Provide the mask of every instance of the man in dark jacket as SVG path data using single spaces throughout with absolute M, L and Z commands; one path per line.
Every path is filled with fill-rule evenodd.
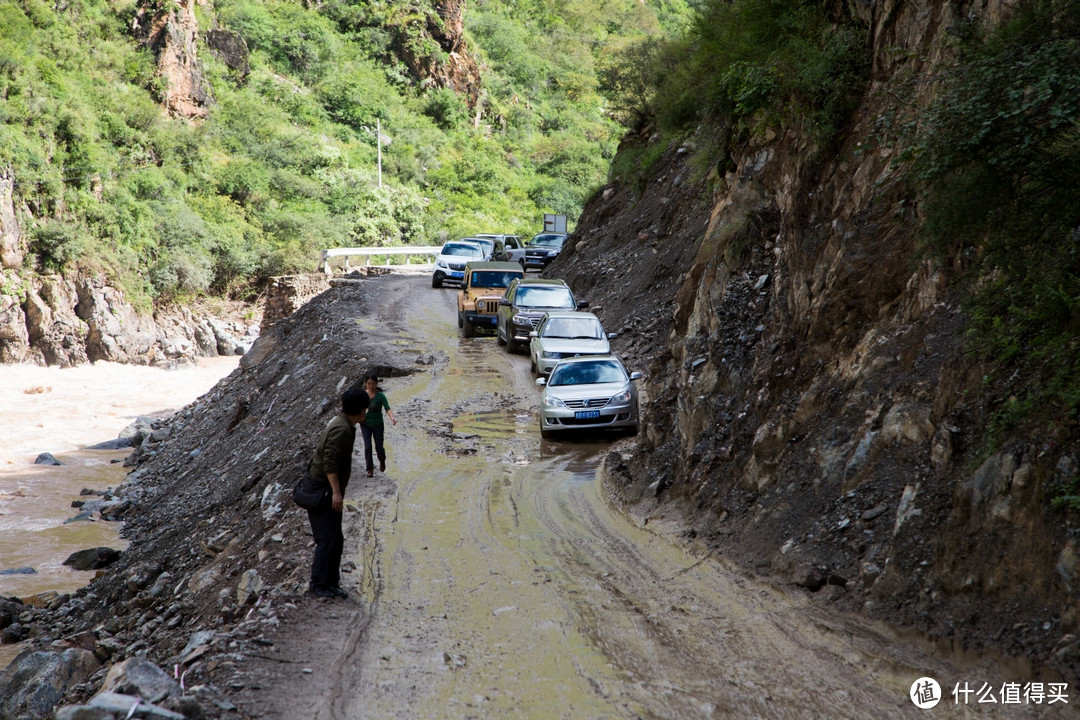
M 342 396 L 342 412 L 332 418 L 321 435 L 309 466 L 308 474 L 313 484 L 331 489 L 329 501 L 308 512 L 315 544 L 309 590 L 319 597 L 347 597 L 347 592 L 340 587 L 339 567 L 343 549 L 344 539 L 342 530 L 343 498 L 351 473 L 353 447 L 356 434 L 355 426 L 363 421 L 369 402 L 367 394 L 358 387 L 346 391 Z

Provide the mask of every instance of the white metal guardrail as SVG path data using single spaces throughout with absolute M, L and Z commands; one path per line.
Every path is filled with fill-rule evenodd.
M 427 256 L 432 259 L 425 264 L 431 265 L 441 249 L 441 246 L 395 246 L 392 247 L 336 248 L 322 250 L 318 270 L 331 275 L 333 271 L 330 262 L 331 258 L 338 257 L 344 257 L 344 269 L 348 271 L 350 257 L 361 256 L 365 258 L 364 266 L 372 265 L 372 258 L 384 258 L 385 262 L 381 266 L 390 267 L 390 256 L 404 256 L 406 265 L 411 264 L 411 257 L 415 255 Z

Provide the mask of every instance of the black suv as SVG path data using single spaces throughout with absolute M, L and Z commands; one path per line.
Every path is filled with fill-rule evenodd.
M 548 265 L 559 255 L 565 244 L 568 236 L 563 233 L 541 233 L 534 236 L 525 247 L 525 269 L 543 269 Z
M 511 282 L 499 303 L 497 326 L 497 340 L 500 345 L 505 345 L 508 352 L 516 352 L 521 345 L 527 345 L 529 341 L 529 333 L 535 329 L 547 311 L 558 310 L 574 310 L 586 308 L 589 304 L 584 301 L 577 301 L 569 287 L 562 279 L 520 278 Z

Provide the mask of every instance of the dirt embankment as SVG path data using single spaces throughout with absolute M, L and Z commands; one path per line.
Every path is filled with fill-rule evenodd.
M 797 138 L 775 136 L 735 150 L 729 169 L 696 174 L 688 160 L 706 140 L 694 137 L 669 147 L 646 181 L 617 179 L 589 202 L 564 254 L 545 272 L 582 287 L 611 329 L 627 331 L 613 346 L 646 375 L 647 423 L 633 459 L 612 458 L 609 470 L 622 479 L 623 498 L 643 512 L 677 515 L 692 525 L 691 533 L 752 569 L 806 587 L 829 602 L 925 633 L 951 647 L 997 650 L 1031 661 L 1035 671 L 1074 680 L 1080 676 L 1080 557 L 1072 530 L 1076 514 L 1050 505 L 1055 486 L 1075 478 L 1080 462 L 1080 433 L 1071 419 L 1018 432 L 990 454 L 984 450 L 992 403 L 1008 397 L 1008 388 L 983 386 L 983 368 L 965 353 L 961 266 L 923 261 L 916 251 L 917 212 L 904 194 L 903 169 L 892 163 L 898 148 L 879 145 L 873 130 L 878 116 L 894 109 L 887 93 L 871 92 L 833 156 L 810 162 Z M 912 15 L 906 10 L 897 16 L 867 18 L 874 44 L 876 89 L 906 67 L 893 50 L 911 46 L 914 56 L 940 56 L 949 14 Z M 645 136 L 625 142 L 657 142 Z
M 92 584 L 76 594 L 34 600 L 43 609 L 6 605 L 0 608 L 0 617 L 24 623 L 38 646 L 63 637 L 68 645 L 90 649 L 105 666 L 68 693 L 67 702 L 78 701 L 99 688 L 109 663 L 144 653 L 165 669 L 177 663 L 193 671 L 184 679 L 188 688 L 203 688 L 203 712 L 218 713 L 232 704 L 224 700 L 237 651 L 259 652 L 261 638 L 280 624 L 280 617 L 306 588 L 310 557 L 307 518 L 293 507 L 287 493 L 307 461 L 320 430 L 338 408 L 341 391 L 371 371 L 385 378 L 429 369 L 435 358 L 412 355 L 401 344 L 401 328 L 369 323 L 369 299 L 360 286 L 346 286 L 309 305 L 263 334 L 235 372 L 156 431 L 159 442 L 133 455 L 138 466 L 109 497 L 127 503 L 124 532 L 133 546 Z M 207 639 L 191 648 L 186 658 L 184 648 L 194 636 Z

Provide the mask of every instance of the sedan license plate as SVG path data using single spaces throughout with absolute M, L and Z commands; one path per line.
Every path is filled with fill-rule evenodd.
M 575 411 L 575 419 L 595 419 L 600 417 L 600 412 L 597 410 L 592 410 L 588 411 Z
M 538 259 L 533 259 L 531 258 L 526 260 L 526 264 L 531 265 L 538 265 L 542 264 L 542 260 Z
M 452 271 L 448 274 L 451 278 L 460 279 L 464 278 L 464 271 Z

